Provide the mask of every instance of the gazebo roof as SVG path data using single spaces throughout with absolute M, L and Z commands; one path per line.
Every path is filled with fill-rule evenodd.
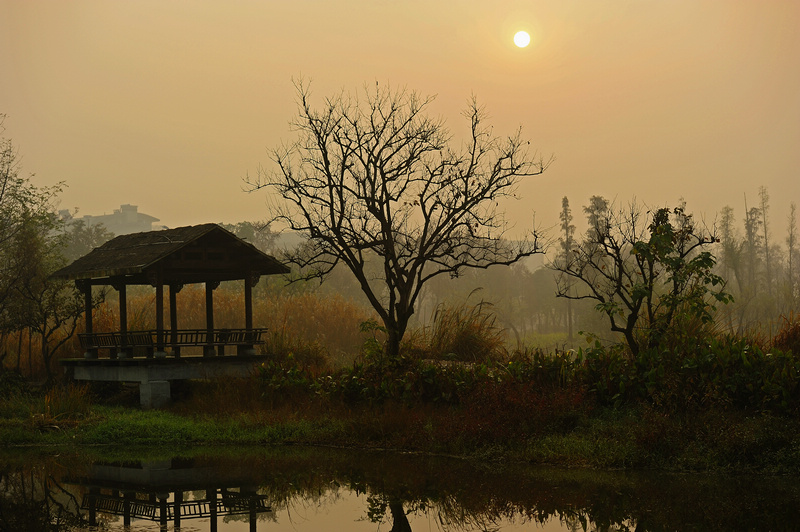
M 202 224 L 171 229 L 122 235 L 111 240 L 53 274 L 52 278 L 89 281 L 93 284 L 154 284 L 158 278 L 165 284 L 185 284 L 243 279 L 249 276 L 289 273 L 289 269 L 273 257 L 268 255 L 216 224 Z

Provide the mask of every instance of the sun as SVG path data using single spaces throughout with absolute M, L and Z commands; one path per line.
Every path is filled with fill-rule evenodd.
M 530 42 L 530 36 L 527 32 L 523 31 L 519 31 L 514 35 L 513 39 L 516 46 L 520 48 L 523 48 L 528 46 Z

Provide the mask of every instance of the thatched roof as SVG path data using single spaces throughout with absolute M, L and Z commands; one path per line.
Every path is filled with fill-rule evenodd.
M 53 274 L 53 278 L 89 281 L 93 284 L 109 284 L 117 282 L 128 284 L 153 284 L 159 273 L 164 284 L 187 284 L 203 282 L 243 279 L 248 276 L 288 273 L 289 269 L 278 261 L 216 224 L 204 224 L 164 230 L 121 235 L 111 240 Z

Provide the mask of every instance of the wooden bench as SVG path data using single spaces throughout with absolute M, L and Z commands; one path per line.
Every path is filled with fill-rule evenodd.
M 210 332 L 206 329 L 183 329 L 175 331 L 163 330 L 163 345 L 172 349 L 178 356 L 182 347 L 205 347 L 208 355 L 215 349 L 218 355 L 224 355 L 224 347 L 229 346 L 235 346 L 241 350 L 265 343 L 263 336 L 267 328 L 255 328 L 250 330 L 244 329 L 215 329 Z M 110 358 L 117 358 L 117 353 L 124 352 L 132 357 L 134 348 L 145 348 L 148 357 L 152 356 L 157 346 L 157 331 L 153 330 L 137 331 L 93 333 L 89 334 L 83 333 L 78 334 L 81 347 L 88 353 L 95 352 L 101 349 L 108 349 L 110 353 Z

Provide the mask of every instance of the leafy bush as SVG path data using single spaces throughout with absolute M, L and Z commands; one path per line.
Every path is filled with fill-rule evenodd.
M 800 357 L 777 350 L 767 351 L 740 338 L 724 337 L 711 339 L 690 349 L 678 351 L 645 349 L 632 359 L 618 346 L 604 347 L 598 343 L 586 350 L 580 352 L 582 378 L 593 395 L 603 404 L 615 405 L 643 401 L 660 408 L 681 412 L 708 406 L 759 411 L 786 412 L 800 407 Z

